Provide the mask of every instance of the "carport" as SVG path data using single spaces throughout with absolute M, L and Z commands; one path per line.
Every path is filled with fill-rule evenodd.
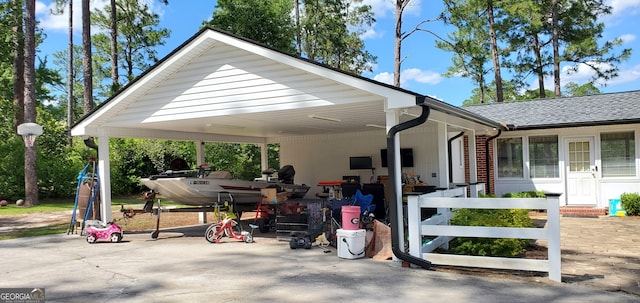
M 401 203 L 401 173 L 399 149 L 401 144 L 398 132 L 424 125 L 431 131 L 417 132 L 409 140 L 428 140 L 429 152 L 439 165 L 434 165 L 431 182 L 441 187 L 449 187 L 448 157 L 448 140 L 462 131 L 468 138 L 468 182 L 476 182 L 475 136 L 492 133 L 503 126 L 498 123 L 435 99 L 358 76 L 346 73 L 268 48 L 242 38 L 210 28 L 204 28 L 73 126 L 71 135 L 97 138 L 102 208 L 101 213 L 103 220 L 110 221 L 111 195 L 109 153 L 109 138 L 148 138 L 192 141 L 196 144 L 199 164 L 204 162 L 202 142 L 226 142 L 258 144 L 263 147 L 262 165 L 266 169 L 266 144 L 281 143 L 281 163 L 296 162 L 304 168 L 304 161 L 331 170 L 326 159 L 316 159 L 305 156 L 313 153 L 304 153 L 320 142 L 326 148 L 340 151 L 345 158 L 363 152 L 344 144 L 356 138 L 382 143 L 389 151 L 388 171 L 390 186 L 390 203 Z M 329 173 L 320 168 L 312 173 L 301 174 L 302 181 L 311 184 Z M 335 137 L 335 146 L 330 145 Z

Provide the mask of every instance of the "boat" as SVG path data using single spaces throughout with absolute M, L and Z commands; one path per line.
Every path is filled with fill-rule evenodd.
M 303 198 L 311 187 L 303 184 L 293 184 L 293 176 L 295 172 L 292 166 L 288 165 L 278 170 L 278 180 L 268 177 L 251 181 L 247 180 L 233 179 L 229 171 L 213 171 L 205 166 L 201 166 L 196 170 L 169 170 L 160 174 L 140 179 L 141 183 L 168 199 L 181 204 L 196 206 L 208 206 L 220 201 L 229 200 L 228 195 L 232 197 L 235 204 L 255 204 L 261 201 L 261 189 L 268 188 L 276 188 L 279 192 L 286 192 L 287 199 Z M 273 170 L 265 170 L 263 174 L 273 173 Z

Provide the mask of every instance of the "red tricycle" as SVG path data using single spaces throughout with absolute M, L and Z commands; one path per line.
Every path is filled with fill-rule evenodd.
M 253 224 L 249 224 L 251 232 L 241 230 L 239 234 L 234 231 L 238 224 L 235 220 L 228 216 L 227 216 L 220 222 L 211 224 L 205 231 L 205 238 L 208 242 L 213 243 L 219 243 L 224 235 L 225 236 L 239 240 L 249 243 L 253 242 L 253 230 L 259 226 Z
M 100 221 L 95 220 L 87 221 L 87 226 L 85 230 L 87 236 L 86 241 L 92 244 L 98 241 L 109 241 L 115 243 L 120 242 L 123 237 L 123 232 L 121 228 L 114 222 L 109 222 L 105 224 Z

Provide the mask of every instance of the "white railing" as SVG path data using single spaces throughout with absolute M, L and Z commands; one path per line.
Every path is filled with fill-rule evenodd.
M 427 194 L 408 196 L 407 205 L 407 213 L 409 244 L 409 253 L 413 256 L 427 260 L 436 265 L 444 265 L 522 270 L 548 272 L 550 280 L 561 282 L 561 263 L 559 209 L 559 195 L 549 195 L 545 198 L 466 198 L 466 187 L 460 187 L 455 189 L 439 191 Z M 546 260 L 539 260 L 516 258 L 490 257 L 431 253 L 436 249 L 440 247 L 448 250 L 448 243 L 455 237 L 511 238 L 548 240 L 548 256 Z M 460 226 L 448 225 L 453 214 L 451 210 L 460 208 L 489 209 L 530 209 L 534 210 L 545 209 L 547 214 L 547 220 L 545 228 L 492 227 Z M 437 214 L 426 220 L 421 220 L 421 208 L 437 208 Z M 423 244 L 423 236 L 433 238 L 430 242 Z

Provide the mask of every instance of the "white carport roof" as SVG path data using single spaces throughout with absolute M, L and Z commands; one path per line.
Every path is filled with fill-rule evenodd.
M 498 123 L 440 101 L 362 77 L 346 73 L 265 47 L 240 37 L 209 28 L 204 28 L 73 126 L 70 133 L 74 136 L 156 138 L 166 139 L 265 143 L 268 138 L 372 130 L 371 125 L 385 126 L 389 110 L 399 110 L 401 122 L 412 118 L 419 113 L 417 103 L 424 102 L 431 108 L 430 120 L 446 123 L 451 126 L 481 131 L 502 127 Z M 334 121 L 322 120 L 328 117 Z

